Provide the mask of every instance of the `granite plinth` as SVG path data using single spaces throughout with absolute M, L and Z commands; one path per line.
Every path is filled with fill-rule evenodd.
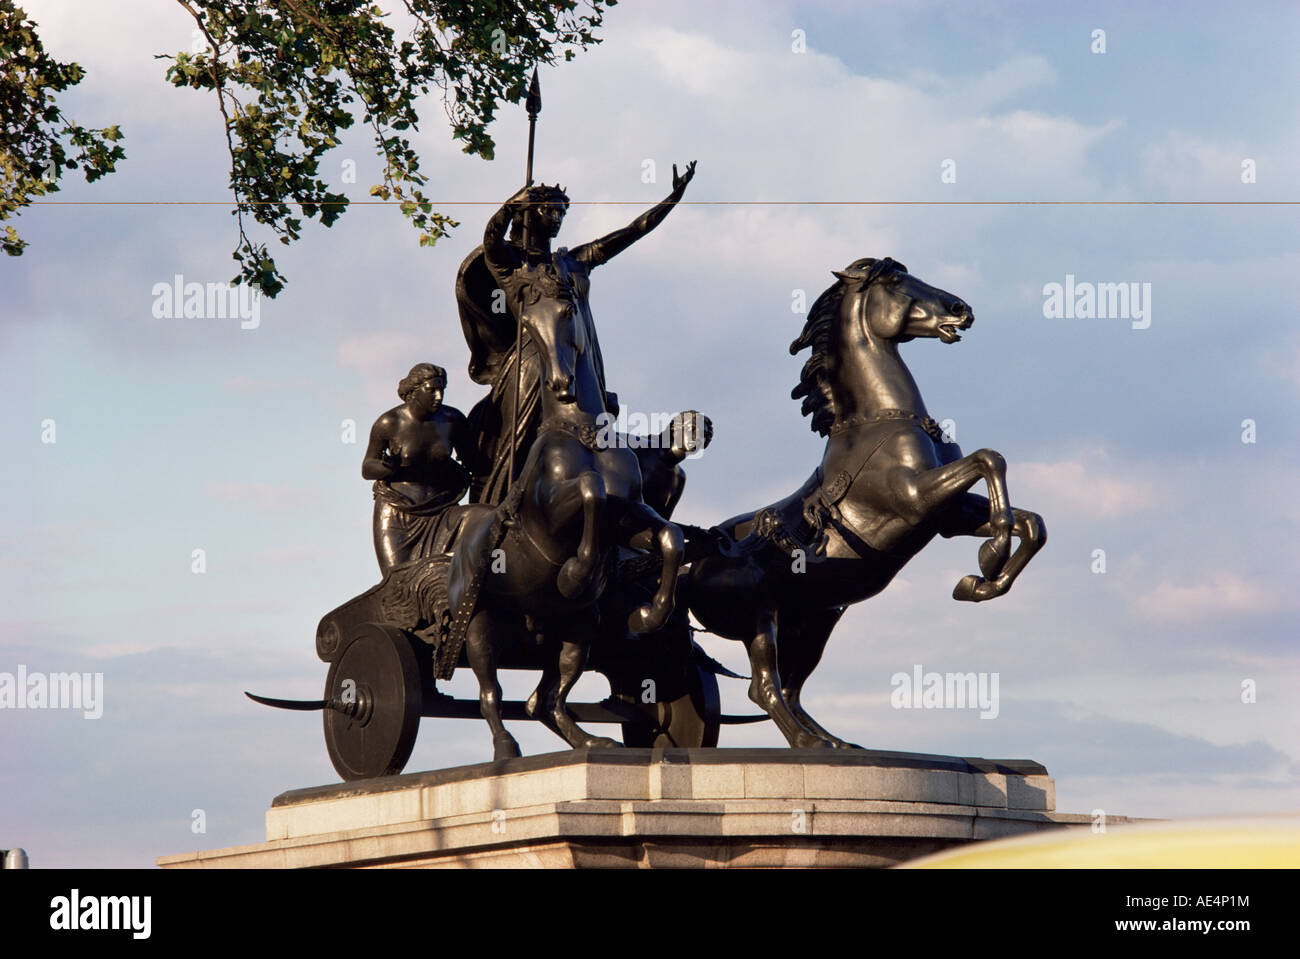
M 580 750 L 286 792 L 276 798 L 266 816 L 266 843 L 159 858 L 163 868 L 672 867 L 888 866 L 971 841 L 1091 824 L 1090 817 L 1055 813 L 1054 785 L 1043 765 L 1025 760 L 991 760 L 895 752 L 768 749 L 624 749 Z

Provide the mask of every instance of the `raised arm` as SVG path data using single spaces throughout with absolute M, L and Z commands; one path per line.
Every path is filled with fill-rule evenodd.
M 679 176 L 676 165 L 673 166 L 673 190 L 666 199 L 641 215 L 629 225 L 571 251 L 574 257 L 589 267 L 601 265 L 620 253 L 633 243 L 645 236 L 661 222 L 683 196 L 687 185 L 694 176 L 695 161 L 691 161 L 683 174 Z
M 494 273 L 509 272 L 513 267 L 511 260 L 511 249 L 506 237 L 511 223 L 514 217 L 521 214 L 527 195 L 528 187 L 524 187 L 508 200 L 488 221 L 484 235 L 484 250 L 486 263 Z

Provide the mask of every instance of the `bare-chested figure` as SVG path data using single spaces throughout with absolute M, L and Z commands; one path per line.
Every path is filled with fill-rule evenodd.
M 441 404 L 446 382 L 445 369 L 428 363 L 420 363 L 399 383 L 398 392 L 404 403 L 381 415 L 372 428 L 362 470 L 363 478 L 375 480 L 374 542 L 381 573 L 386 573 L 395 565 L 432 555 L 439 517 L 462 497 L 469 485 L 470 474 L 458 459 L 464 459 L 470 444 L 465 417 L 459 410 Z

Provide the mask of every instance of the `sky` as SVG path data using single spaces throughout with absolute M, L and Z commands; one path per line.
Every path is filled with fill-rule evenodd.
M 854 259 L 887 256 L 972 305 L 977 321 L 958 345 L 916 340 L 901 351 L 935 417 L 952 420 L 963 449 L 994 448 L 1006 457 L 1012 503 L 1043 515 L 1051 538 L 1006 597 L 978 605 L 953 602 L 951 588 L 976 566 L 977 539 L 939 540 L 915 558 L 884 593 L 845 614 L 803 696 L 806 708 L 836 734 L 870 748 L 1041 761 L 1055 779 L 1059 811 L 1164 818 L 1300 810 L 1300 593 L 1300 340 L 1292 282 L 1300 274 L 1298 6 L 1276 3 L 1037 4 L 624 2 L 607 12 L 600 45 L 543 71 L 536 172 L 574 198 L 559 242 L 573 246 L 620 226 L 670 192 L 672 163 L 698 162 L 686 201 L 651 235 L 594 274 L 591 299 L 610 385 L 631 412 L 705 411 L 716 425 L 713 447 L 692 462 L 677 520 L 706 526 L 785 497 L 817 467 L 823 444 L 789 396 L 804 359 L 787 351 L 802 326 L 798 290 L 811 302 Z M 241 694 L 318 698 L 327 670 L 313 652 L 318 618 L 378 580 L 370 533 L 373 499 L 360 470 L 366 432 L 414 362 L 437 362 L 450 372 L 445 402 L 467 411 L 484 391 L 468 379 L 452 283 L 493 209 L 522 185 L 527 123 L 521 106 L 500 109 L 493 162 L 462 154 L 433 95 L 415 137 L 436 205 L 462 224 L 430 249 L 392 207 L 362 205 L 276 254 L 289 285 L 246 330 L 237 318 L 155 317 L 156 284 L 229 281 L 236 238 L 221 121 L 210 96 L 167 86 L 160 54 L 190 48 L 192 23 L 178 4 L 25 0 L 51 55 L 86 67 L 86 80 L 59 101 L 80 124 L 121 127 L 127 159 L 96 185 L 73 182 L 13 222 L 30 247 L 0 264 L 0 425 L 8 454 L 0 463 L 0 671 L 102 673 L 102 716 L 64 709 L 0 709 L 0 848 L 26 847 L 34 866 L 151 866 L 157 856 L 259 842 L 271 798 L 289 789 L 335 782 L 316 714 L 270 711 Z M 891 677 L 923 670 L 999 674 L 997 718 L 968 709 L 893 709 Z M 487 761 L 491 737 L 479 721 L 425 719 L 407 772 Z M 1068 283 L 1138 283 L 1148 316 L 1049 317 L 1044 287 Z M 363 200 L 382 167 L 358 129 L 321 165 L 338 190 Z M 723 729 L 722 746 L 784 746 L 768 723 Z M 565 748 L 536 724 L 511 724 L 526 754 Z M 741 645 L 701 635 L 706 650 L 739 673 L 749 671 Z M 725 710 L 749 713 L 744 682 L 722 678 Z M 526 696 L 536 677 L 503 673 L 507 697 Z M 604 680 L 584 676 L 574 701 L 602 699 Z M 459 674 L 445 689 L 473 697 L 473 677 Z

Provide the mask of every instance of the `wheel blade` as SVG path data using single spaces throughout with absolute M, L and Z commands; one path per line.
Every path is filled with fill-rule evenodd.
M 277 708 L 302 711 L 312 711 L 325 709 L 328 705 L 328 700 L 289 700 L 261 696 L 245 691 L 245 695 L 255 702 Z

